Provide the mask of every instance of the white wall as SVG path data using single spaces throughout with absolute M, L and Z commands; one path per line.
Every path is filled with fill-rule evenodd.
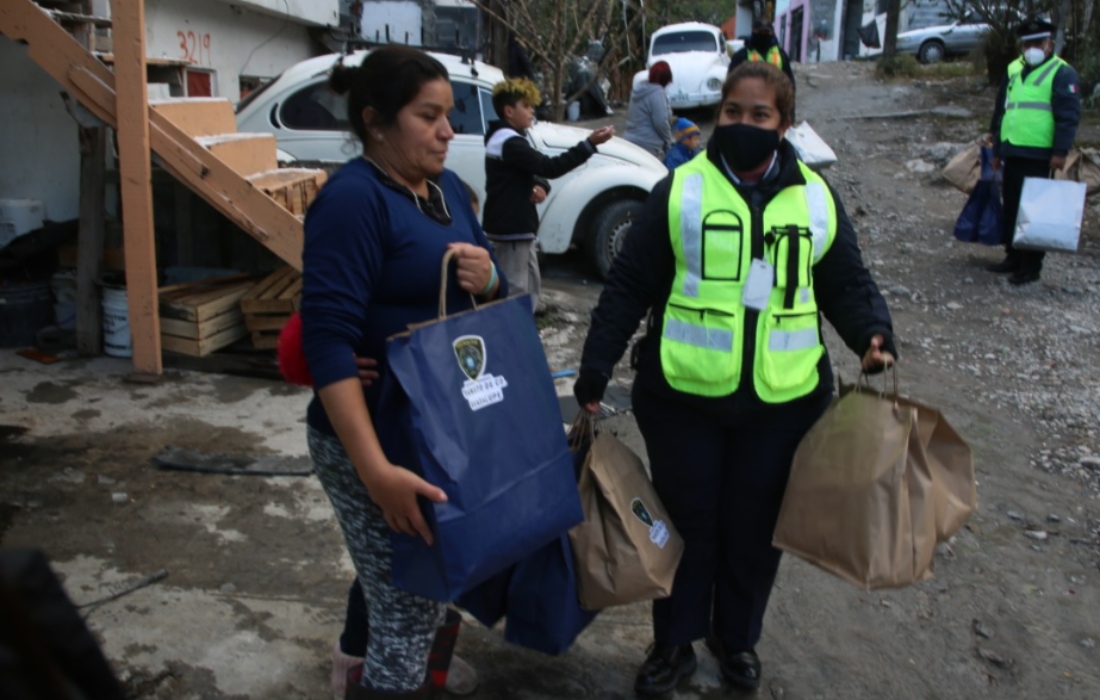
M 64 109 L 58 84 L 26 56 L 25 49 L 0 35 L 0 197 L 44 200 L 48 219 L 57 220 L 77 218 L 79 209 L 79 146 L 76 123 Z M 316 49 L 305 26 L 297 20 L 288 23 L 278 17 L 242 9 L 221 0 L 145 0 L 147 56 L 171 58 L 193 57 L 198 67 L 216 70 L 215 89 L 219 95 L 235 101 L 239 96 L 239 75 L 274 77 L 288 67 L 315 54 Z M 292 9 L 316 20 L 321 7 L 337 12 L 338 0 L 288 0 Z M 93 8 L 99 16 L 109 16 L 109 2 L 95 0 Z M 281 0 L 266 4 L 284 6 Z
M 218 0 L 145 0 L 147 56 L 177 59 L 191 58 L 198 68 L 213 69 L 216 74 L 215 94 L 236 101 L 239 97 L 239 75 L 274 77 L 290 66 L 314 55 L 314 46 L 304 25 L 233 7 Z
M 386 41 L 386 27 L 389 26 L 390 40 L 399 43 L 405 43 L 405 36 L 408 32 L 408 45 L 421 46 L 423 11 L 419 3 L 414 0 L 391 0 L 373 1 L 364 2 L 362 7 L 361 30 L 362 36 L 369 41 L 374 41 L 377 35 L 379 41 Z
M 217 0 L 220 2 L 282 19 L 288 16 L 296 22 L 324 26 L 337 26 L 339 22 L 339 0 Z
M 45 214 L 50 220 L 63 221 L 78 217 L 79 209 L 79 179 L 80 161 L 77 125 L 63 105 L 58 84 L 27 57 L 25 48 L 0 35 L 0 126 L 0 198 L 28 198 L 45 201 Z

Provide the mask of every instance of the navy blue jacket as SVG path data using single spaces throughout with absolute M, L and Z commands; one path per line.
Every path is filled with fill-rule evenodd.
M 407 330 L 409 325 L 437 318 L 441 262 L 449 243 L 464 242 L 489 248 L 460 179 L 448 170 L 437 180 L 446 214 L 438 219 L 425 213 L 429 203 L 390 183 L 384 173 L 361 157 L 345 164 L 324 186 L 306 214 L 301 309 L 303 350 L 316 389 L 358 374 L 354 356 L 376 358 L 382 375 L 386 368 L 386 338 Z M 471 297 L 459 288 L 453 270 L 448 281 L 448 314 L 471 309 Z M 316 395 L 308 410 L 308 425 L 332 435 L 334 431 Z M 377 409 L 380 381 L 364 390 L 368 408 L 374 413 Z M 501 277 L 500 298 L 507 295 L 507 282 Z

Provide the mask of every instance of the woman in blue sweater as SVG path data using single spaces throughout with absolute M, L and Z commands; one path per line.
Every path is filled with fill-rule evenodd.
M 385 372 L 385 338 L 437 316 L 441 259 L 449 248 L 456 252 L 457 270 L 446 289 L 448 314 L 471 308 L 471 294 L 487 300 L 508 292 L 458 176 L 443 167 L 453 133 L 447 117 L 455 103 L 446 68 L 438 61 L 415 49 L 394 46 L 373 51 L 358 68 L 336 65 L 331 77 L 331 88 L 348 96 L 348 121 L 363 145 L 362 157 L 348 162 L 328 181 L 306 215 L 303 259 L 302 344 L 316 392 L 307 414 L 309 448 L 319 478 L 333 505 L 365 595 L 370 633 L 361 678 L 347 685 L 346 698 L 427 698 L 426 675 L 430 648 L 446 613 L 444 604 L 400 591 L 391 584 L 391 530 L 432 539 L 416 502 L 419 495 L 439 503 L 447 498 L 443 491 L 388 460 L 372 417 L 401 407 L 381 405 L 377 383 L 363 388 L 354 357 L 378 358 L 379 372 Z

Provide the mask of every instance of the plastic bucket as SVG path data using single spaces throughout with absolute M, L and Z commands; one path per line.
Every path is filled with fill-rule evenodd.
M 54 308 L 49 281 L 28 283 L 8 282 L 0 281 L 0 347 L 25 347 L 34 345 L 36 334 L 38 330 L 53 323 Z
M 50 283 L 54 298 L 55 321 L 57 326 L 63 329 L 75 329 L 76 323 L 76 272 L 60 272 L 53 275 Z
M 132 346 L 128 310 L 128 301 L 126 289 L 114 287 L 104 286 L 102 291 L 103 333 L 104 352 L 108 355 L 116 357 L 132 357 Z

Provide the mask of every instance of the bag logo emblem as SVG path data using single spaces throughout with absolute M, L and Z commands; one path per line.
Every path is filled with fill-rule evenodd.
M 484 340 L 479 336 L 462 336 L 453 341 L 453 348 L 460 367 L 464 374 L 472 381 L 476 381 L 482 376 L 485 366 L 485 349 Z
M 635 516 L 648 527 L 652 527 L 654 525 L 654 521 L 647 508 L 640 498 L 634 498 L 631 502 L 631 509 Z
M 663 549 L 669 540 L 670 534 L 667 526 L 663 520 L 654 520 L 648 509 L 640 498 L 636 497 L 632 499 L 630 504 L 631 510 L 637 519 L 647 526 L 649 530 L 649 539 L 661 549 Z
M 485 341 L 481 336 L 465 335 L 457 338 L 453 341 L 452 346 L 459 366 L 466 378 L 461 391 L 473 412 L 504 401 L 504 389 L 509 385 L 504 377 L 485 372 L 487 354 Z

